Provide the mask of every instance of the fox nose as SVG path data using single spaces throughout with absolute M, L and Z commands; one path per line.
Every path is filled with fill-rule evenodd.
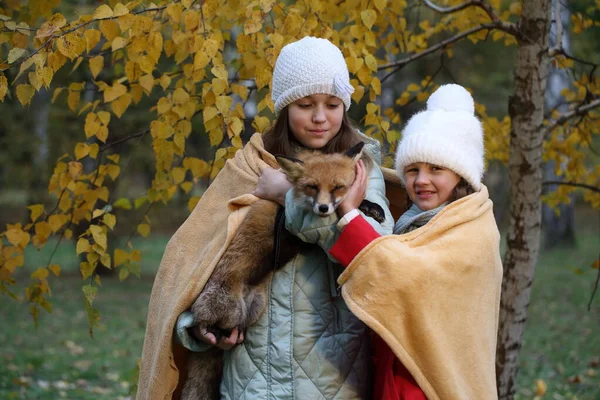
M 325 204 L 322 204 L 318 206 L 318 208 L 319 212 L 324 213 L 328 212 L 329 210 L 329 206 Z

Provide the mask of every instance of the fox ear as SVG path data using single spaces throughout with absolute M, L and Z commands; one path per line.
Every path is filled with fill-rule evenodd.
M 356 163 L 362 156 L 363 151 L 365 143 L 361 141 L 349 149 L 345 152 L 345 155 L 350 158 Z
M 301 160 L 294 158 L 283 156 L 275 156 L 276 160 L 283 171 L 288 177 L 292 182 L 296 181 L 299 177 L 303 175 L 304 171 L 304 164 Z

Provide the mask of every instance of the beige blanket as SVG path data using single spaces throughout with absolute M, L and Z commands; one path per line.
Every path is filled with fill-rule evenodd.
M 242 151 L 238 151 L 233 159 L 229 160 L 200 200 L 192 213 L 176 232 L 167 245 L 152 290 L 148 311 L 146 332 L 140 369 L 137 399 L 170 399 L 178 384 L 179 373 L 175 364 L 172 347 L 173 331 L 177 317 L 190 306 L 200 293 L 211 274 L 216 264 L 248 210 L 246 206 L 252 204 L 258 198 L 249 194 L 255 187 L 262 169 L 268 166 L 277 168 L 277 163 L 273 156 L 264 150 L 260 134 L 255 134 Z
M 352 312 L 367 324 L 383 338 L 417 381 L 429 400 L 470 399 L 483 400 L 496 399 L 495 356 L 502 274 L 502 268 L 499 252 L 499 234 L 492 211 L 492 203 L 488 196 L 487 188 L 483 187 L 481 191 L 448 205 L 426 225 L 407 234 L 384 236 L 370 243 L 353 261 L 339 278 L 343 296 Z

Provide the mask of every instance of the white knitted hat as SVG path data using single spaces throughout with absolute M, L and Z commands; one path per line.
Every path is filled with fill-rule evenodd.
M 273 73 L 272 88 L 272 99 L 275 105 L 275 111 L 277 115 L 284 107 L 297 100 L 313 94 L 329 94 L 339 97 L 343 102 L 348 110 L 351 103 L 351 94 L 355 91 L 350 83 L 348 69 L 344 58 L 339 48 L 326 39 L 311 37 L 306 37 L 283 47 L 277 59 Z
M 448 84 L 440 87 L 430 96 L 427 102 L 427 109 L 416 114 L 409 120 L 405 128 L 396 153 L 396 170 L 404 184 L 404 168 L 408 165 L 418 162 L 424 162 L 448 168 L 466 180 L 475 190 L 479 191 L 484 171 L 484 155 L 483 132 L 481 124 L 474 114 L 474 102 L 469 92 L 460 85 Z

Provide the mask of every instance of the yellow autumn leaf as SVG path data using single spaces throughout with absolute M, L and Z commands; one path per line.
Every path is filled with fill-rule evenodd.
M 119 208 L 127 210 L 131 210 L 132 208 L 132 206 L 130 200 L 126 198 L 119 198 L 119 199 L 115 201 L 112 205 L 115 208 Z
M 120 118 L 127 109 L 131 103 L 132 99 L 132 97 L 130 94 L 126 93 L 118 98 L 119 99 L 115 100 L 111 103 L 111 109 L 116 116 Z
M 182 88 L 177 88 L 173 94 L 173 102 L 176 104 L 183 104 L 189 101 L 189 94 Z
M 173 183 L 175 184 L 179 184 L 183 182 L 185 178 L 186 172 L 187 171 L 183 168 L 179 167 L 174 167 L 171 171 L 173 178 Z
M 113 39 L 111 45 L 111 49 L 113 52 L 120 49 L 124 48 L 127 44 L 127 39 L 119 36 Z
M 95 270 L 96 264 L 91 264 L 88 262 L 81 262 L 80 265 L 80 270 L 82 277 L 84 280 L 88 278 L 93 274 L 94 270 Z
M 377 12 L 371 9 L 368 9 L 361 12 L 361 19 L 364 25 L 370 30 L 376 21 L 377 17 Z
M 232 102 L 232 98 L 229 96 L 218 96 L 216 100 L 216 105 L 217 109 L 221 114 L 228 115 Z
M 44 212 L 44 205 L 42 204 L 35 204 L 37 205 L 32 205 L 28 207 L 27 207 L 31 212 L 30 216 L 31 220 L 31 222 L 35 222 L 40 215 Z
M 56 43 L 58 49 L 60 53 L 72 60 L 80 55 L 86 48 L 86 43 L 85 39 L 74 33 L 71 33 L 64 36 L 59 37 Z
M 41 267 L 37 269 L 31 274 L 31 278 L 33 279 L 44 280 L 48 277 L 49 273 L 47 269 L 42 267 Z
M 146 93 L 146 94 L 150 94 L 153 88 L 155 81 L 154 77 L 150 74 L 146 74 L 139 78 L 139 83 Z
M 78 178 L 81 174 L 83 170 L 83 166 L 80 162 L 76 161 L 72 161 L 68 163 L 68 171 L 69 175 L 73 180 L 77 180 Z
M 249 35 L 257 32 L 261 30 L 262 26 L 262 22 L 252 19 L 247 19 L 244 24 L 244 33 L 245 35 Z
M 55 276 L 59 276 L 61 271 L 61 267 L 57 264 L 52 264 L 48 266 L 48 268 Z
M 71 111 L 74 112 L 76 111 L 79 105 L 81 92 L 77 91 L 71 91 L 70 89 L 67 99 L 67 103 Z
M 86 50 L 88 53 L 92 51 L 97 44 L 99 43 L 101 36 L 101 32 L 95 29 L 89 29 L 84 32 L 84 37 L 86 44 Z
M 239 136 L 242 131 L 244 127 L 242 120 L 239 118 L 233 118 L 230 124 L 229 123 L 229 128 L 233 134 L 235 136 Z
M 95 10 L 93 15 L 93 19 L 98 19 L 109 18 L 114 16 L 113 10 L 107 5 L 105 4 L 100 6 Z
M 270 119 L 264 116 L 256 116 L 253 121 L 252 125 L 256 130 L 257 132 L 261 132 L 261 133 L 266 131 L 266 128 L 268 128 L 270 124 Z
M 90 150 L 90 146 L 84 143 L 77 143 L 75 147 L 75 154 L 76 160 L 79 160 L 85 157 L 89 154 Z
M 198 196 L 194 196 L 190 198 L 188 202 L 188 209 L 191 213 L 193 211 L 200 199 L 200 197 Z
M 92 73 L 93 78 L 96 79 L 97 75 L 102 71 L 104 64 L 104 57 L 100 55 L 96 56 L 89 59 L 89 66 L 90 70 Z
M 16 91 L 17 97 L 20 103 L 24 106 L 30 103 L 31 100 L 35 92 L 35 91 L 34 87 L 28 84 L 20 84 L 19 86 L 18 84 Z
M 36 33 L 36 39 L 42 39 L 46 38 L 50 36 L 56 32 L 61 28 L 66 25 L 67 21 L 63 15 L 59 13 L 55 13 L 49 20 L 42 24 Z
M 96 136 L 101 142 L 106 143 L 109 133 L 108 128 L 105 126 L 100 126 L 97 133 L 96 132 Z
M 189 169 L 192 173 L 193 177 L 196 179 L 205 176 L 209 173 L 210 169 L 209 165 L 206 161 L 196 158 L 192 157 L 188 157 L 183 160 L 183 165 L 185 169 Z
M 104 215 L 103 220 L 104 224 L 112 230 L 113 230 L 116 223 L 116 216 L 112 214 L 108 213 Z
M 100 226 L 96 225 L 90 225 L 89 229 L 96 244 L 102 248 L 104 250 L 106 250 L 107 246 L 107 241 L 106 232 L 104 228 Z
M 22 48 L 14 48 L 9 51 L 7 62 L 10 64 L 14 63 L 17 60 L 23 56 L 27 53 L 27 50 Z
M 8 90 L 8 82 L 6 77 L 2 75 L 0 77 L 0 101 L 4 102 L 4 98 Z
M 121 3 L 117 3 L 114 7 L 114 9 L 113 16 L 117 17 L 129 14 L 130 10 L 124 5 Z
M 118 36 L 119 27 L 118 26 L 114 21 L 110 20 L 103 20 L 98 25 L 100 30 L 107 40 L 108 42 L 112 42 L 113 39 Z
M 106 126 L 109 124 L 111 118 L 111 114 L 109 112 L 103 111 L 99 111 L 97 114 L 97 116 L 101 123 Z
M 148 237 L 148 236 L 150 232 L 150 227 L 148 224 L 144 223 L 137 225 L 137 229 L 138 233 L 144 237 Z
M 93 210 L 92 215 L 92 219 L 94 219 L 104 214 L 105 214 L 106 211 L 103 209 L 95 209 L 97 210 Z
M 537 396 L 542 396 L 546 393 L 547 389 L 547 386 L 543 379 L 538 379 L 536 382 L 536 392 Z
M 76 248 L 76 252 L 78 255 L 85 252 L 86 253 L 88 252 L 92 249 L 88 240 L 84 238 L 80 238 L 77 243 Z
M 371 71 L 376 72 L 377 70 L 378 65 L 376 60 L 374 56 L 370 54 L 369 53 L 366 57 L 365 55 L 365 64 Z
M 118 82 L 113 85 L 114 86 L 109 86 L 104 92 L 104 103 L 108 103 L 118 98 L 126 93 L 127 93 L 127 87 Z
M 203 111 L 203 118 L 205 123 L 209 121 L 218 115 L 218 110 L 214 107 L 205 107 Z
M 53 232 L 56 232 L 60 230 L 64 225 L 66 223 L 69 221 L 69 217 L 67 215 L 61 214 L 53 214 L 55 215 L 51 215 L 48 219 L 48 222 Z
M 387 0 L 374 0 L 374 3 L 375 7 L 380 11 L 378 12 L 383 12 L 385 9 L 387 4 Z
M 117 267 L 126 263 L 129 262 L 130 258 L 130 254 L 127 252 L 121 249 L 115 249 L 113 254 L 114 266 Z

